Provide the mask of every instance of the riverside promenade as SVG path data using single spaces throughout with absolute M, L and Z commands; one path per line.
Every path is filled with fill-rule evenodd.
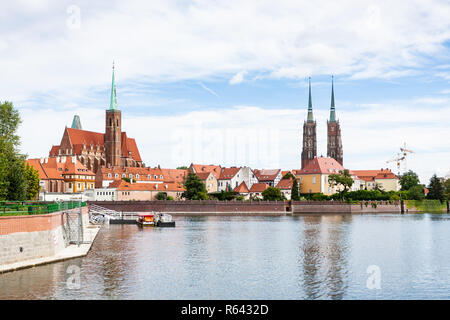
M 0 217 L 0 273 L 22 269 L 78 257 L 86 256 L 90 249 L 99 231 L 100 226 L 89 223 L 88 207 L 60 211 L 48 214 L 13 216 L 6 216 Z M 75 230 L 82 235 L 82 240 L 77 243 L 70 241 L 70 232 L 67 230 L 69 226 L 64 216 L 76 215 L 81 212 L 81 217 L 80 230 Z

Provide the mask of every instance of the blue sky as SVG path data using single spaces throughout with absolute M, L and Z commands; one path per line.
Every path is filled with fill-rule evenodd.
M 418 1 L 367 1 L 345 0 L 338 3 L 327 1 L 162 1 L 104 2 L 80 1 L 22 0 L 3 4 L 0 18 L 0 100 L 11 100 L 21 112 L 24 121 L 20 130 L 23 151 L 31 157 L 45 157 L 53 144 L 59 144 L 65 124 L 70 125 L 74 114 L 79 114 L 84 128 L 93 131 L 104 131 L 104 110 L 109 104 L 112 61 L 115 59 L 118 103 L 123 113 L 123 130 L 136 139 L 146 165 L 172 167 L 198 162 L 228 165 L 249 165 L 255 168 L 271 168 L 296 169 L 300 167 L 301 127 L 306 116 L 308 76 L 312 78 L 313 106 L 318 125 L 318 154 L 326 155 L 326 121 L 330 104 L 331 74 L 335 76 L 336 112 L 342 127 L 345 167 L 353 169 L 397 168 L 385 162 L 395 156 L 403 142 L 416 152 L 408 158 L 407 168 L 418 172 L 424 184 L 434 172 L 443 177 L 450 173 L 450 5 L 446 0 Z

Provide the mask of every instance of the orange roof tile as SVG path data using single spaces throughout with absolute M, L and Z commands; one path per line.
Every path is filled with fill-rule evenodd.
M 352 170 L 351 173 L 355 175 L 360 179 L 366 181 L 371 181 L 377 179 L 394 179 L 398 177 L 389 169 L 387 167 L 386 169 L 374 170 Z
M 244 193 L 249 193 L 249 190 L 245 182 L 243 181 L 238 187 L 234 188 L 233 192 Z
M 202 180 L 206 180 L 211 174 L 214 175 L 212 172 L 200 172 L 195 174 Z
M 217 179 L 219 179 L 221 171 L 221 166 L 211 165 L 193 164 L 191 164 L 190 169 L 195 173 L 207 172 L 211 172 L 215 175 Z
M 160 169 L 162 173 L 164 178 L 164 182 L 172 182 L 183 183 L 188 172 L 188 170 L 180 169 Z
M 251 193 L 258 192 L 258 193 L 262 192 L 268 188 L 269 188 L 269 185 L 265 183 L 256 183 L 254 184 L 253 184 L 250 190 Z
M 220 175 L 219 180 L 229 180 L 231 179 L 239 172 L 240 168 L 236 167 L 232 167 L 230 168 L 222 168 Z
M 284 190 L 291 190 L 293 185 L 293 179 L 291 178 L 289 179 L 284 179 L 280 180 L 276 187 L 277 188 Z
M 320 157 L 316 157 L 308 163 L 304 169 L 297 171 L 297 174 L 327 174 L 338 173 L 345 168 L 333 158 Z
M 260 169 L 262 170 L 255 169 L 254 171 L 256 178 L 257 176 L 258 181 L 271 181 L 275 180 L 279 173 L 280 173 L 281 169 Z
M 99 168 L 97 174 L 101 175 L 103 180 L 108 180 L 122 178 L 124 174 L 127 179 L 131 173 L 133 180 L 140 181 L 149 181 L 147 182 L 156 181 L 162 181 L 173 182 L 174 179 L 163 174 L 163 170 L 159 168 L 155 168 L 129 167 L 107 167 L 103 166 Z

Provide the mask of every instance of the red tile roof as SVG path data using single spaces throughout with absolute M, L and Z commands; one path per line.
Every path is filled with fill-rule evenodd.
M 202 180 L 206 180 L 211 174 L 214 175 L 213 173 L 209 172 L 200 172 L 195 174 Z
M 167 182 L 171 182 L 169 181 L 180 183 L 184 183 L 184 181 L 188 173 L 188 170 L 180 169 L 159 169 L 161 170 L 164 177 L 164 181 Z
M 345 168 L 333 158 L 320 157 L 316 157 L 308 163 L 304 169 L 300 170 L 296 170 L 296 174 L 327 174 L 338 173 Z
M 234 188 L 233 192 L 244 193 L 249 193 L 249 190 L 245 182 L 243 181 L 238 187 Z
M 251 193 L 257 192 L 260 193 L 269 188 L 269 185 L 264 183 L 256 183 L 254 184 L 253 184 L 250 190 Z
M 218 180 L 221 172 L 221 166 L 211 165 L 193 164 L 191 164 L 190 169 L 195 173 L 207 172 L 211 172 L 215 175 Z
M 70 142 L 73 147 L 74 154 L 81 154 L 84 146 L 88 147 L 91 145 L 98 146 L 103 149 L 104 145 L 104 134 L 85 130 L 81 130 L 72 128 L 66 128 Z M 130 158 L 130 153 L 132 159 L 140 162 L 142 161 L 135 139 L 127 137 L 126 132 L 121 132 L 121 145 L 122 149 L 121 152 L 123 157 Z M 50 152 L 50 156 L 57 156 L 60 146 L 53 146 Z
M 72 160 L 75 157 L 50 157 L 52 158 L 38 159 L 28 159 L 27 162 L 39 171 L 40 179 L 63 179 L 65 175 L 73 175 L 96 176 L 93 172 L 89 170 L 77 159 L 74 164 Z
M 255 169 L 254 171 L 256 178 L 257 176 L 258 181 L 271 181 L 275 180 L 278 175 L 281 171 L 281 169 L 260 169 L 262 170 Z
M 231 180 L 240 170 L 240 168 L 236 167 L 233 167 L 229 168 L 222 168 L 220 175 L 219 180 Z
M 142 161 L 135 139 L 127 137 L 126 132 L 122 132 L 122 156 L 125 157 L 130 157 L 136 161 Z
M 70 128 L 66 128 L 67 131 L 69 136 L 70 141 L 72 145 L 82 145 L 85 143 L 86 145 L 90 145 L 90 144 L 103 146 L 104 144 L 104 134 L 85 130 L 82 130 Z
M 150 182 L 155 181 L 160 182 L 164 181 L 171 182 L 175 181 L 173 177 L 164 175 L 163 170 L 159 168 L 152 168 L 130 167 L 109 167 L 101 166 L 96 174 L 101 175 L 103 180 L 122 179 L 123 174 L 125 174 L 125 178 L 129 178 L 130 173 L 135 181 L 146 181 Z M 116 174 L 119 176 L 116 178 Z M 107 176 L 110 174 L 112 176 Z
M 278 188 L 282 190 L 291 190 L 293 185 L 293 179 L 291 178 L 289 179 L 283 179 L 277 184 L 276 188 Z
M 351 174 L 355 175 L 360 179 L 366 181 L 372 181 L 376 179 L 394 179 L 398 177 L 389 169 L 387 167 L 386 169 L 374 170 L 353 170 L 352 169 Z

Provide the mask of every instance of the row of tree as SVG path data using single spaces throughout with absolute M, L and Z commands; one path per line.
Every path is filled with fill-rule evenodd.
M 39 192 L 39 176 L 37 171 L 26 163 L 26 155 L 21 154 L 19 149 L 20 143 L 20 137 L 16 134 L 21 121 L 19 113 L 13 106 L 11 102 L 0 103 L 0 202 L 5 200 L 14 201 L 35 200 Z

